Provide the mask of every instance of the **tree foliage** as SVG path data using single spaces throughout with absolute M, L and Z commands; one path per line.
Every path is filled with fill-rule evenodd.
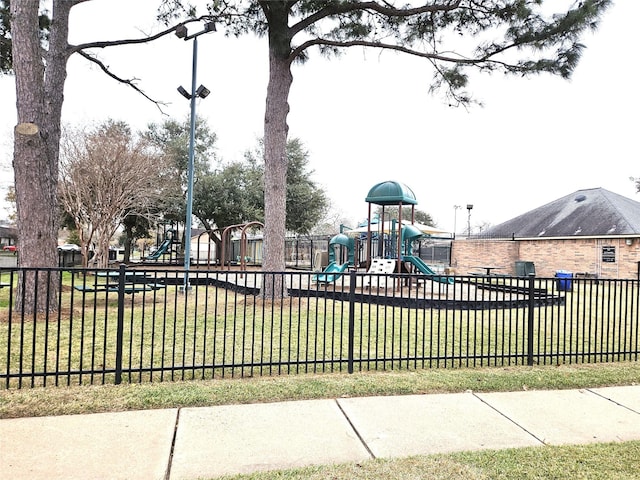
M 310 169 L 310 154 L 300 138 L 293 138 L 287 141 L 286 153 L 287 159 L 286 186 L 286 231 L 298 234 L 309 234 L 327 211 L 329 204 L 325 191 L 311 179 L 314 171 Z M 265 174 L 263 166 L 264 152 L 264 144 L 262 140 L 255 150 L 246 152 L 245 159 L 254 169 L 258 168 L 260 183 L 261 205 L 265 195 L 263 181 Z
M 312 179 L 313 170 L 309 170 L 310 154 L 304 147 L 300 139 L 292 137 L 287 144 L 287 180 L 286 203 L 286 229 L 291 232 L 302 234 L 309 234 L 327 211 L 329 203 L 325 191 L 316 184 Z
M 11 30 L 10 21 L 10 0 L 0 0 L 0 73 L 13 73 L 13 63 L 12 46 L 10 30 Z M 40 33 L 40 39 L 42 44 L 46 49 L 50 26 L 51 21 L 47 11 L 45 10 L 38 15 L 38 22 Z
M 611 0 L 556 1 L 532 0 L 442 0 L 437 2 L 357 1 L 320 1 L 316 0 L 280 1 L 217 0 L 208 4 L 208 15 L 222 23 L 230 34 L 239 35 L 251 32 L 268 37 L 271 53 L 284 57 L 289 63 L 309 60 L 311 47 L 316 47 L 323 55 L 339 55 L 345 48 L 362 47 L 393 51 L 423 58 L 434 66 L 434 89 L 443 88 L 450 99 L 460 103 L 472 102 L 470 94 L 464 90 L 469 81 L 468 70 L 474 68 L 487 72 L 496 71 L 519 75 L 547 73 L 569 78 L 576 66 L 585 47 L 581 42 L 583 31 L 596 29 L 603 13 L 612 4 Z M 159 18 L 169 21 L 198 14 L 192 6 L 186 7 L 183 0 L 163 0 Z
M 194 194 L 194 213 L 207 230 L 211 231 L 222 230 L 229 226 L 255 221 L 263 221 L 261 176 L 263 172 L 259 166 L 250 162 L 237 161 L 221 166 L 218 170 L 209 172 L 199 179 Z
M 130 211 L 126 213 L 122 223 L 123 229 L 123 233 L 120 240 L 124 247 L 123 261 L 126 265 L 130 260 L 135 240 L 144 239 L 149 237 L 153 222 L 152 217 L 138 214 L 133 211 Z
M 255 221 L 264 222 L 264 177 L 265 173 L 262 150 L 263 145 L 261 141 L 256 149 L 246 152 L 243 160 L 220 165 L 216 171 L 202 172 L 194 189 L 194 200 L 193 211 L 204 227 L 211 232 L 210 238 L 219 245 L 221 241 L 220 233 L 227 227 Z M 287 144 L 288 168 L 286 181 L 287 197 L 286 207 L 287 229 L 291 233 L 308 234 L 326 211 L 328 202 L 324 191 L 311 178 L 313 171 L 309 170 L 309 152 L 304 149 L 300 139 L 292 139 Z
M 68 43 L 69 16 L 72 8 L 86 0 L 50 0 L 46 2 L 35 0 L 0 0 L 0 71 L 15 75 L 17 114 L 17 124 L 14 130 L 13 164 L 14 168 L 17 218 L 21 251 L 21 267 L 55 267 L 58 263 L 57 244 L 58 224 L 58 176 L 62 110 L 67 61 L 71 55 L 77 54 L 96 65 L 114 80 L 126 84 L 150 100 L 134 79 L 127 79 L 111 71 L 93 52 L 97 49 L 126 44 L 142 44 L 175 32 L 176 25 L 150 36 L 104 42 L 100 41 L 74 45 Z M 16 291 L 14 305 L 27 311 L 53 311 L 57 309 L 57 280 L 52 276 L 48 277 L 50 297 L 36 295 L 36 277 L 29 274 Z M 39 10 L 42 4 L 50 8 L 49 12 Z
M 205 229 L 211 232 L 211 239 L 219 244 L 220 234 L 226 227 L 254 221 L 264 222 L 264 165 L 263 141 L 257 147 L 246 152 L 243 160 L 225 163 L 217 158 L 215 146 L 216 136 L 210 129 L 206 121 L 198 119 L 196 125 L 194 151 L 194 186 L 193 213 Z M 309 232 L 319 220 L 326 210 L 328 204 L 325 192 L 311 179 L 313 171 L 309 170 L 309 152 L 305 149 L 301 140 L 296 138 L 289 141 L 287 147 L 288 168 L 286 181 L 287 197 L 287 231 L 304 234 Z M 162 211 L 164 220 L 184 221 L 189 141 L 189 122 L 179 122 L 173 119 L 169 119 L 161 124 L 151 124 L 144 135 L 166 160 L 167 169 L 164 198 L 181 198 L 179 208 L 168 206 Z
M 161 174 L 160 179 L 164 193 L 160 199 L 156 209 L 161 213 L 163 220 L 175 222 L 183 222 L 186 214 L 186 203 L 188 179 L 190 121 L 187 117 L 183 122 L 175 119 L 168 119 L 159 124 L 150 124 L 143 135 L 157 150 L 165 159 L 163 163 L 165 169 Z M 198 184 L 218 163 L 216 151 L 216 134 L 210 130 L 209 126 L 205 120 L 197 118 L 195 124 L 194 141 L 194 193 L 200 188 Z
M 13 224 L 15 224 L 16 220 L 15 201 L 16 203 L 15 196 L 15 186 L 9 186 L 4 199 L 8 206 L 8 220 Z
M 127 216 L 149 216 L 155 200 L 162 195 L 157 180 L 162 170 L 162 163 L 147 141 L 134 137 L 127 125 L 121 122 L 108 121 L 89 132 L 73 132 L 65 137 L 60 159 L 60 196 L 62 205 L 73 219 L 79 235 L 86 264 L 90 245 L 96 247 L 90 262 L 101 268 L 107 268 L 110 241 Z

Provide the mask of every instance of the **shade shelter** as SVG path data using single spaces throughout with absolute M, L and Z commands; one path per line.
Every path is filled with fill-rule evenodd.
M 367 239 L 367 265 L 371 265 L 372 247 L 372 233 L 371 229 L 372 219 L 372 205 L 378 205 L 382 206 L 382 220 L 384 223 L 385 208 L 389 206 L 398 206 L 398 225 L 400 231 L 403 225 L 402 212 L 402 208 L 407 205 L 411 205 L 411 223 L 413 224 L 415 217 L 415 206 L 417 202 L 414 192 L 408 186 L 396 181 L 386 181 L 377 184 L 369 190 L 368 194 L 365 200 L 368 204 Z M 399 230 L 396 237 L 397 246 L 396 250 L 397 262 L 397 272 L 401 271 L 401 257 L 402 237 Z M 385 252 L 381 252 L 383 256 Z
M 420 231 L 423 236 L 430 236 L 438 238 L 451 238 L 451 233 L 447 231 L 428 225 L 417 222 L 412 222 L 409 220 L 403 220 L 402 223 L 403 227 L 409 225 L 413 226 Z M 392 232 L 393 230 L 398 228 L 398 222 L 386 221 L 383 224 L 379 222 L 377 223 L 373 222 L 371 223 L 373 231 L 388 234 Z M 361 234 L 366 234 L 368 230 L 368 225 L 365 225 L 344 231 L 345 234 L 351 236 Z

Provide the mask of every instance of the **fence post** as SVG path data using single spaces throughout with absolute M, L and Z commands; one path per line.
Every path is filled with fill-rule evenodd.
M 527 329 L 527 366 L 534 366 L 534 323 L 535 293 L 535 274 L 529 274 L 528 295 L 528 306 Z
M 123 346 L 124 314 L 125 281 L 126 273 L 126 265 L 122 264 L 119 266 L 118 285 L 117 318 L 116 347 L 115 370 L 115 384 L 117 385 L 121 383 L 122 379 L 122 368 Z
M 348 329 L 348 373 L 351 374 L 354 372 L 354 340 L 355 334 L 354 330 L 355 320 L 355 299 L 356 277 L 355 271 L 351 271 L 349 278 L 349 288 Z

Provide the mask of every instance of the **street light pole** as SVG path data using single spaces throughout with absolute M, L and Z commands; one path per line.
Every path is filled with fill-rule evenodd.
M 453 237 L 455 240 L 457 221 L 457 210 L 461 208 L 461 206 L 459 205 L 454 205 L 454 214 L 453 233 Z
M 198 44 L 197 37 L 202 34 L 215 31 L 215 24 L 211 22 L 204 25 L 204 30 L 193 35 L 189 36 L 186 28 L 184 25 L 177 27 L 175 32 L 176 36 L 185 40 L 193 39 L 192 66 L 191 93 L 189 93 L 181 86 L 177 89 L 184 97 L 190 100 L 190 129 L 189 152 L 187 174 L 187 198 L 185 226 L 184 291 L 187 292 L 189 288 L 189 274 L 190 268 L 191 246 L 192 215 L 193 203 L 194 169 L 195 145 L 196 111 L 196 97 L 205 98 L 209 95 L 210 91 L 202 85 L 196 89 Z
M 187 203 L 186 208 L 184 266 L 185 271 L 184 278 L 184 288 L 186 293 L 190 286 L 189 277 L 191 250 L 192 214 L 193 198 L 194 174 L 195 138 L 196 108 L 196 97 L 195 92 L 196 86 L 197 64 L 197 38 L 193 38 L 192 68 L 191 94 L 190 103 L 190 131 L 187 186 Z

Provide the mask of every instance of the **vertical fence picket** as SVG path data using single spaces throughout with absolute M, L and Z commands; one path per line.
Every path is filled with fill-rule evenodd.
M 355 333 L 354 329 L 355 325 L 355 293 L 356 281 L 357 281 L 355 272 L 350 272 L 349 293 L 348 322 L 348 335 L 347 358 L 348 365 L 347 370 L 350 374 L 354 372 L 354 359 L 355 337 Z
M 124 328 L 125 279 L 126 267 L 123 263 L 119 268 L 118 285 L 117 314 L 116 346 L 115 365 L 115 385 L 122 383 L 123 346 Z
M 527 365 L 532 366 L 534 365 L 534 340 L 535 298 L 535 275 L 529 275 L 528 280 L 528 307 L 527 324 L 527 350 L 526 354 L 527 360 Z

